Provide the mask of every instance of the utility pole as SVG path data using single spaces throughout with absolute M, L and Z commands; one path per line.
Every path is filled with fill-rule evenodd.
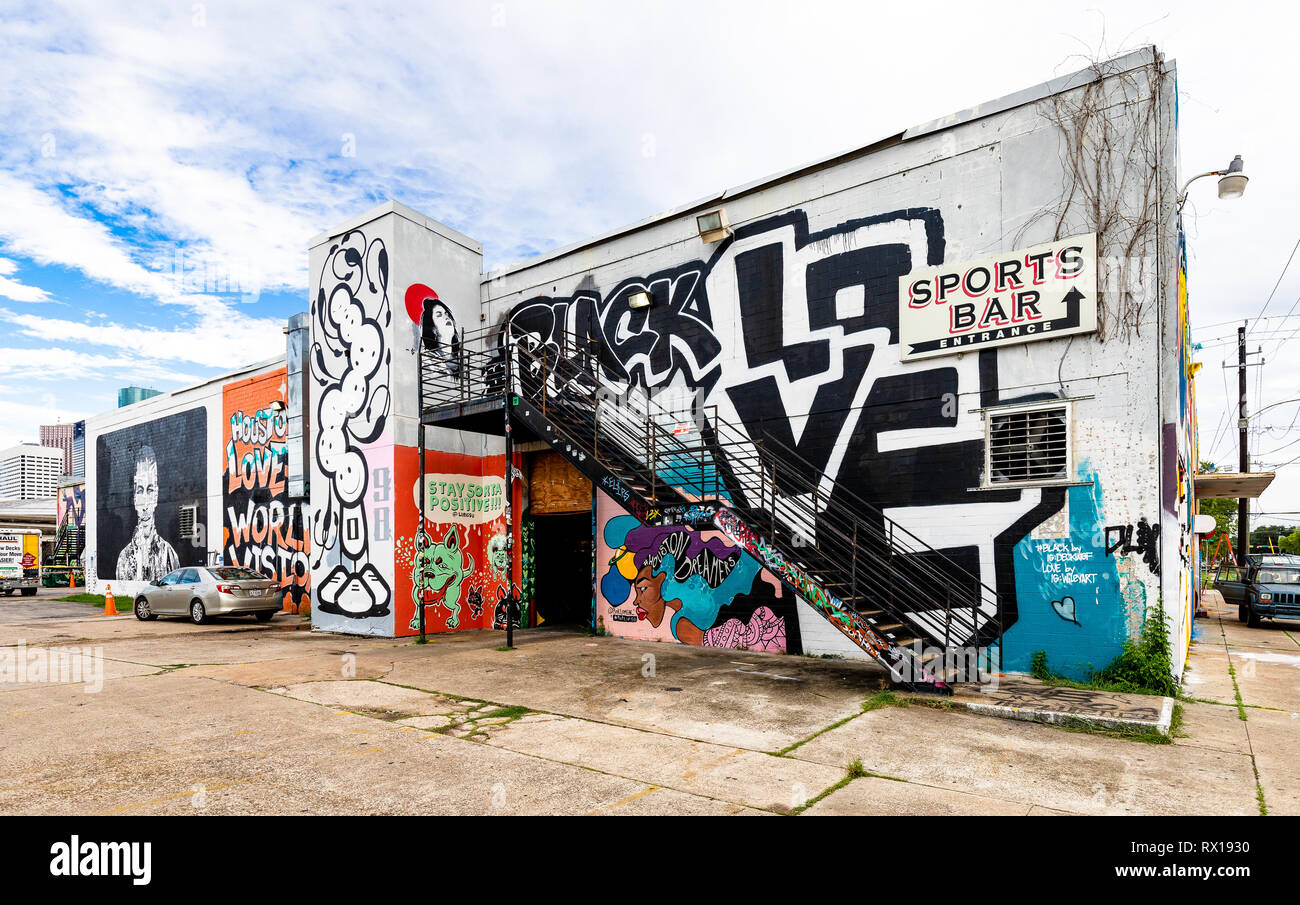
M 1246 324 L 1238 328 L 1238 358 L 1239 422 L 1239 472 L 1245 474 L 1249 472 L 1248 441 L 1247 384 L 1247 367 L 1264 366 L 1264 359 L 1251 363 L 1247 362 L 1248 355 L 1262 355 L 1262 347 L 1254 353 L 1246 352 Z M 1249 550 L 1249 497 L 1239 497 L 1238 510 L 1237 555 L 1239 565 L 1244 567 Z
M 1244 474 L 1249 472 L 1247 403 L 1247 372 L 1246 327 L 1244 323 L 1238 330 L 1239 448 L 1239 471 Z M 1249 498 L 1242 495 L 1238 502 L 1238 538 L 1237 553 L 1240 567 L 1245 567 L 1249 536 L 1248 514 Z

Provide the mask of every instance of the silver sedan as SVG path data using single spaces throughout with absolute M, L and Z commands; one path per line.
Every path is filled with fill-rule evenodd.
M 151 620 L 160 615 L 186 616 L 196 624 L 204 624 L 211 616 L 252 614 L 261 622 L 269 621 L 281 608 L 282 595 L 278 584 L 259 573 L 245 568 L 229 566 L 187 567 L 176 570 L 137 593 L 134 602 L 134 614 L 142 621 Z

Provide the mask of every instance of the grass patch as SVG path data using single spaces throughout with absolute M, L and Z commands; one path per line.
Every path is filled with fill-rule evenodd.
M 891 689 L 885 688 L 863 702 L 861 712 L 867 712 L 887 706 L 906 706 L 907 702 Z
M 946 697 L 923 695 L 915 695 L 903 699 L 903 706 L 921 706 L 944 711 L 953 711 L 966 709 Z
M 1175 703 L 1172 712 L 1169 730 L 1169 737 L 1187 738 L 1190 735 L 1183 730 L 1184 714 L 1184 709 L 1181 704 Z
M 101 594 L 80 593 L 54 599 L 58 601 L 95 605 L 102 607 L 105 605 L 105 596 Z M 120 595 L 115 595 L 115 601 L 118 599 Z
M 1068 731 L 1124 740 L 1141 742 L 1153 745 L 1169 745 L 1173 743 L 1171 737 L 1150 726 L 1110 726 L 1079 718 L 1067 722 L 1053 723 L 1035 720 L 1030 722 L 1038 722 Z
M 530 708 L 520 705 L 512 705 L 500 707 L 485 713 L 476 715 L 475 719 L 486 718 L 508 718 L 512 721 L 526 715 L 531 712 Z
M 506 645 L 502 645 L 493 649 L 498 652 L 507 652 L 512 651 L 517 649 L 512 646 Z

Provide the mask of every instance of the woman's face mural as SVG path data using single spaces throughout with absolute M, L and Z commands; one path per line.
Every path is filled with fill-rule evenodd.
M 634 584 L 636 613 L 639 620 L 647 621 L 656 628 L 661 625 L 666 607 L 670 607 L 676 610 L 681 608 L 681 600 L 665 601 L 663 597 L 663 583 L 667 576 L 662 573 L 656 576 L 650 566 L 646 565 L 639 570 Z
M 667 619 L 673 638 L 686 644 L 712 644 L 711 630 L 720 624 L 735 621 L 735 612 L 744 610 L 743 619 L 750 619 L 757 610 L 753 598 L 755 586 L 764 584 L 757 561 L 718 536 L 677 527 L 647 527 L 631 516 L 617 516 L 605 524 L 604 539 L 613 554 L 600 581 L 601 594 L 616 613 L 622 606 L 634 609 L 637 621 L 659 628 Z M 774 589 L 768 588 L 766 599 L 774 600 Z M 770 617 L 770 609 L 762 610 Z

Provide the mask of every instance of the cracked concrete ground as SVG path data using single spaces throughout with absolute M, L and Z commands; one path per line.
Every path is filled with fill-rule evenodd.
M 936 814 L 1259 813 L 1261 797 L 1272 813 L 1300 813 L 1300 772 L 1290 754 L 1300 731 L 1300 624 L 1248 629 L 1214 606 L 1193 649 L 1181 733 L 1168 745 L 915 705 L 862 708 L 881 688 L 882 672 L 868 664 L 632 642 L 556 630 L 518 632 L 516 650 L 503 652 L 501 633 L 470 632 L 434 638 L 429 645 L 305 632 L 296 617 L 281 616 L 268 626 L 233 619 L 199 627 L 173 619 L 141 624 L 129 616 L 0 620 L 0 646 L 100 648 L 105 661 L 102 691 L 90 695 L 79 685 L 12 683 L 0 686 L 0 812 L 31 814 L 357 813 L 446 814 Z

